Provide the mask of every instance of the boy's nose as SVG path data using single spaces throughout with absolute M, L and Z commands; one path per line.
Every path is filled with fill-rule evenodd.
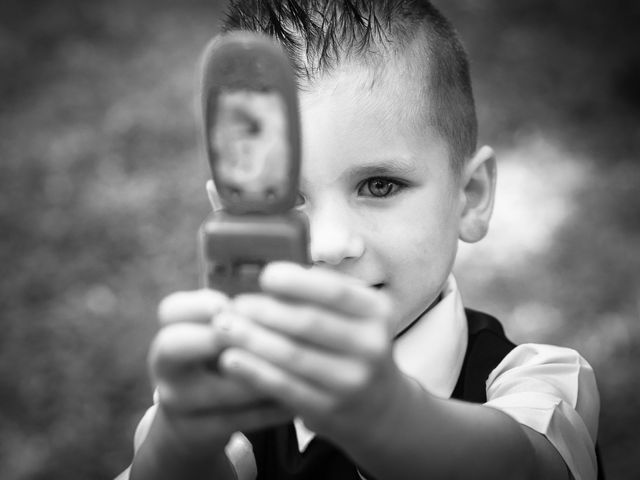
M 353 225 L 347 226 L 349 223 L 347 219 L 332 218 L 326 214 L 321 217 L 311 215 L 309 219 L 310 223 L 310 249 L 311 259 L 314 264 L 324 264 L 336 266 L 348 259 L 356 259 L 362 256 L 365 250 L 365 246 L 363 238 L 355 233 Z

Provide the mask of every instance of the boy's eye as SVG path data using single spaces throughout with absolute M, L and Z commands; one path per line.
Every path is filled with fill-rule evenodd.
M 360 195 L 381 198 L 387 197 L 396 193 L 403 185 L 398 181 L 393 179 L 382 177 L 375 177 L 365 180 L 358 189 L 358 194 Z

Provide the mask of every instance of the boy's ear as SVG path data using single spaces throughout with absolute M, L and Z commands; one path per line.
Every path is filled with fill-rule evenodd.
M 213 211 L 217 211 L 223 209 L 222 204 L 214 183 L 211 179 L 206 182 L 206 189 L 209 200 L 212 207 Z
M 493 149 L 483 145 L 466 165 L 463 171 L 462 180 L 463 209 L 461 215 L 459 238 L 466 242 L 472 243 L 481 240 L 487 233 L 494 203 L 496 176 L 496 161 Z

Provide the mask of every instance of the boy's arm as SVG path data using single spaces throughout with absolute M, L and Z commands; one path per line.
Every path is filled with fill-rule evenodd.
M 225 379 L 211 366 L 221 349 L 210 321 L 226 307 L 227 299 L 222 294 L 209 290 L 172 294 L 161 303 L 158 314 L 161 327 L 150 348 L 149 361 L 152 378 L 157 386 L 156 395 L 157 404 L 144 417 L 136 433 L 136 450 L 128 478 L 133 480 L 144 479 L 162 480 L 167 479 L 191 480 L 236 479 L 235 470 L 225 454 L 225 448 L 233 432 L 258 428 L 286 421 L 290 415 L 258 393 L 233 379 Z
M 268 265 L 262 277 L 262 288 L 272 296 L 246 295 L 235 299 L 231 317 L 219 316 L 214 323 L 214 328 L 225 336 L 228 347 L 220 357 L 221 368 L 227 376 L 241 380 L 277 400 L 301 416 L 307 426 L 341 446 L 364 471 L 376 478 L 462 478 L 567 479 L 569 475 L 562 459 L 544 437 L 521 425 L 503 412 L 484 406 L 436 398 L 400 372 L 391 355 L 393 332 L 390 301 L 380 292 L 355 284 L 347 278 L 334 272 L 304 269 L 290 265 Z
M 486 478 L 531 479 L 569 479 L 570 475 L 560 455 L 545 437 L 531 429 L 518 423 L 503 412 L 477 404 L 434 397 L 407 378 L 396 390 L 387 412 L 377 420 L 377 425 L 370 431 L 371 435 L 355 436 L 351 439 L 345 439 L 345 447 L 357 461 L 377 478 L 422 478 L 426 475 L 481 479 Z

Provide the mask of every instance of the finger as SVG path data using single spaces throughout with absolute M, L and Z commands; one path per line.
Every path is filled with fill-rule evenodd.
M 203 325 L 192 323 L 176 323 L 163 328 L 158 332 L 151 345 L 149 355 L 149 365 L 154 378 L 170 378 L 183 375 L 199 368 L 208 361 L 215 359 L 222 349 L 216 346 L 214 333 L 209 325 Z
M 265 292 L 291 299 L 304 302 L 312 302 L 345 314 L 359 317 L 378 316 L 388 317 L 391 312 L 391 306 L 388 298 L 383 294 L 340 273 L 322 269 L 306 269 L 296 264 L 284 262 L 274 262 L 266 266 L 260 277 L 260 285 Z
M 178 323 L 166 327 L 159 332 L 152 344 L 149 356 L 149 363 L 152 376 L 157 386 L 160 402 L 177 411 L 197 411 L 209 408 L 212 404 L 222 408 L 251 404 L 263 400 L 256 392 L 233 380 L 224 378 L 209 368 L 210 363 L 217 362 L 217 357 L 223 348 L 216 346 L 215 335 L 210 326 L 188 323 Z
M 220 356 L 220 367 L 228 376 L 244 382 L 299 414 L 303 416 L 314 416 L 324 412 L 329 412 L 334 406 L 333 397 L 315 386 L 303 381 L 294 375 L 249 352 L 235 348 L 229 348 Z
M 346 355 L 340 355 L 335 352 L 317 348 L 307 343 L 298 342 L 291 338 L 252 322 L 245 317 L 225 313 L 217 317 L 213 325 L 215 330 L 221 321 L 229 323 L 222 328 L 228 344 L 247 351 L 257 356 L 275 366 L 309 382 L 320 386 L 324 389 L 345 393 L 354 385 L 359 385 L 366 383 L 369 370 L 366 363 Z
M 386 329 L 374 329 L 369 325 L 339 313 L 303 304 L 293 304 L 265 295 L 245 294 L 236 297 L 231 305 L 230 310 L 250 319 L 254 322 L 268 328 L 318 347 L 337 352 L 347 352 L 352 353 L 361 351 L 366 355 L 368 350 L 384 347 L 380 344 L 389 341 Z
M 227 304 L 230 299 L 220 292 L 209 289 L 202 289 L 202 290 L 179 292 L 174 293 L 164 298 L 160 303 L 158 307 L 158 318 L 161 326 L 177 323 L 185 322 L 200 323 L 208 323 L 214 315 L 221 311 Z

